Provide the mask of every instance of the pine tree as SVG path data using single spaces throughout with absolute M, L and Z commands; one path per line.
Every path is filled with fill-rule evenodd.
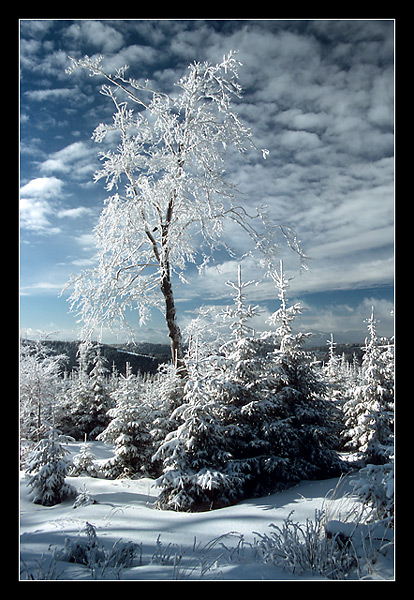
M 105 429 L 109 422 L 107 412 L 111 406 L 111 400 L 107 388 L 106 374 L 108 373 L 108 368 L 106 367 L 107 361 L 101 353 L 101 348 L 98 344 L 95 350 L 95 356 L 93 359 L 93 367 L 89 375 L 90 385 L 92 392 L 92 396 L 89 410 L 89 414 L 91 431 L 84 431 L 92 441 Z
M 351 384 L 351 375 L 348 364 L 345 359 L 344 353 L 340 359 L 335 351 L 336 345 L 332 332 L 330 338 L 327 342 L 329 349 L 329 358 L 326 364 L 322 368 L 322 374 L 326 387 L 326 396 L 329 401 L 333 403 L 332 410 L 332 417 L 337 429 L 337 450 L 342 449 L 342 445 L 341 432 L 344 428 L 343 411 L 343 406 L 346 399 L 346 394 L 348 389 Z
M 300 304 L 295 304 L 288 307 L 286 293 L 288 282 L 283 271 L 283 263 L 280 262 L 280 272 L 273 272 L 272 277 L 278 290 L 281 307 L 270 317 L 269 322 L 276 329 L 266 334 L 266 338 L 273 341 L 275 348 L 267 357 L 267 372 L 262 392 L 262 400 L 256 405 L 252 405 L 249 409 L 255 417 L 254 421 L 257 425 L 255 438 L 262 444 L 263 450 L 256 478 L 252 483 L 254 494 L 268 492 L 302 479 L 311 479 L 319 477 L 332 476 L 338 473 L 340 464 L 335 451 L 335 429 L 332 424 L 332 408 L 324 396 L 325 387 L 321 379 L 317 377 L 310 355 L 301 348 L 309 334 L 302 333 L 294 334 L 292 328 L 293 321 L 301 311 Z
M 252 389 L 251 358 L 255 350 L 246 336 L 253 331 L 246 323 L 258 312 L 257 307 L 245 306 L 243 291 L 252 282 L 242 283 L 240 266 L 237 283 L 227 282 L 236 292 L 234 307 L 225 309 L 220 316 L 229 323 L 230 339 L 219 347 L 217 354 L 206 355 L 198 348 L 203 346 L 197 333 L 193 335 L 186 360 L 188 376 L 184 391 L 184 403 L 175 410 L 171 417 L 179 421 L 177 429 L 169 433 L 157 453 L 156 458 L 162 457 L 164 472 L 157 482 L 163 488 L 158 502 L 161 507 L 183 510 L 204 510 L 234 503 L 242 497 L 246 473 L 250 468 L 245 461 L 250 459 L 242 449 L 249 440 L 248 424 L 241 414 L 241 407 L 251 399 Z
M 334 341 L 334 337 L 331 332 L 330 340 L 326 341 L 329 346 L 329 358 L 326 364 L 324 369 L 327 376 L 329 380 L 333 383 L 337 381 L 339 368 L 339 359 L 335 352 L 336 344 Z
M 217 419 L 217 403 L 210 392 L 211 378 L 192 372 L 185 386 L 184 403 L 174 411 L 172 417 L 180 420 L 180 424 L 176 430 L 169 433 L 155 456 L 163 458 L 163 474 L 157 480 L 157 485 L 163 488 L 156 504 L 161 508 L 183 511 L 196 511 L 212 509 L 227 505 L 238 499 L 237 491 L 240 480 L 235 473 L 229 473 L 228 462 L 231 457 L 226 450 L 225 426 Z
M 344 435 L 348 438 L 347 447 L 359 453 L 364 459 L 366 463 L 379 465 L 387 463 L 393 453 L 393 411 L 394 407 L 393 394 L 392 348 L 390 344 L 384 346 L 377 337 L 376 330 L 376 322 L 373 306 L 371 315 L 367 320 L 369 335 L 365 340 L 364 355 L 362 362 L 362 384 L 355 387 L 352 391 L 351 397 L 344 406 L 345 422 L 346 429 Z
M 94 463 L 94 456 L 90 448 L 87 443 L 85 433 L 85 440 L 80 449 L 80 453 L 74 456 L 73 461 L 73 466 L 70 472 L 70 476 L 77 476 L 86 475 L 92 477 L 98 477 L 98 472 L 96 467 Z
M 85 433 L 92 441 L 108 424 L 107 412 L 111 406 L 111 400 L 105 376 L 108 371 L 105 358 L 101 353 L 100 344 L 95 346 L 90 342 L 84 342 L 79 345 L 78 356 L 78 370 L 72 380 L 71 398 L 72 410 L 72 427 L 71 434 L 77 439 L 83 439 Z
M 115 446 L 115 456 L 105 463 L 105 470 L 109 477 L 130 477 L 146 474 L 151 463 L 151 437 L 149 431 L 149 417 L 147 407 L 142 401 L 141 387 L 137 377 L 133 375 L 130 365 L 126 362 L 126 374 L 120 376 L 118 389 L 111 394 L 116 403 L 115 407 L 108 411 L 108 415 L 111 419 L 110 423 L 102 433 L 98 435 L 97 439 Z
M 73 487 L 65 482 L 65 478 L 71 465 L 71 461 L 67 459 L 68 452 L 62 445 L 63 438 L 53 425 L 50 429 L 48 437 L 41 439 L 36 445 L 28 461 L 27 473 L 31 475 L 27 484 L 31 489 L 33 497 L 33 503 L 45 506 L 52 506 L 61 502 L 66 499 L 75 495 L 76 491 Z

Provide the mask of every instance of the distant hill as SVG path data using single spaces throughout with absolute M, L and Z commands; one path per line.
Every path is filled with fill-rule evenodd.
M 130 363 L 133 374 L 142 373 L 155 373 L 159 365 L 170 361 L 171 357 L 170 349 L 169 345 L 146 343 L 140 343 L 136 345 L 130 344 L 116 344 L 112 345 L 104 344 L 100 344 L 101 354 L 108 360 L 108 368 L 111 369 L 114 363 L 118 372 L 125 374 L 125 363 Z M 69 341 L 47 340 L 42 343 L 50 348 L 57 354 L 65 354 L 68 358 L 65 368 L 69 373 L 78 366 L 77 359 L 77 354 L 80 342 L 76 341 Z
M 125 363 L 130 363 L 133 374 L 156 373 L 160 364 L 167 363 L 171 360 L 170 346 L 166 344 L 158 344 L 147 342 L 142 342 L 135 344 L 100 344 L 102 354 L 108 361 L 108 368 L 112 369 L 113 363 L 119 373 L 125 374 Z M 68 373 L 78 366 L 77 355 L 80 342 L 74 341 L 44 340 L 43 344 L 49 347 L 57 354 L 63 354 L 68 357 L 65 368 Z M 329 348 L 324 338 L 328 339 L 327 334 L 321 333 L 311 337 L 306 344 L 306 349 L 315 355 L 316 359 L 326 363 L 329 358 Z M 339 357 L 344 353 L 347 361 L 351 362 L 355 352 L 359 363 L 363 357 L 362 343 L 337 343 L 335 352 Z
M 361 364 L 362 358 L 364 353 L 362 348 L 365 344 L 357 343 L 345 343 L 343 344 L 337 344 L 335 348 L 335 356 L 341 357 L 343 353 L 347 362 L 352 362 L 354 354 L 355 354 L 359 364 Z M 329 349 L 328 344 L 324 346 L 308 346 L 306 350 L 313 354 L 318 361 L 325 363 L 329 360 Z

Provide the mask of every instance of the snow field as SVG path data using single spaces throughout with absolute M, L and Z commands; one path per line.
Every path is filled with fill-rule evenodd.
M 270 563 L 264 563 L 251 545 L 258 536 L 253 532 L 270 533 L 270 523 L 280 526 L 293 510 L 292 520 L 302 523 L 315 517 L 315 509 L 326 508 L 328 520 L 344 518 L 354 500 L 348 497 L 351 488 L 346 478 L 341 482 L 332 499 L 330 497 L 338 482 L 337 478 L 320 481 L 304 481 L 285 491 L 264 497 L 247 500 L 233 506 L 201 513 L 187 513 L 159 510 L 152 508 L 159 491 L 150 478 L 109 480 L 86 477 L 67 477 L 66 481 L 80 491 L 85 489 L 98 503 L 73 508 L 73 498 L 50 508 L 31 503 L 24 474 L 22 472 L 20 505 L 21 517 L 21 579 L 25 579 L 28 572 L 39 574 L 39 563 L 44 571 L 51 562 L 54 549 L 63 550 L 66 538 L 86 541 L 85 530 L 86 521 L 94 526 L 99 542 L 109 549 L 120 539 L 142 545 L 131 567 L 122 569 L 119 574 L 109 568 L 102 578 L 128 580 L 212 580 L 316 580 L 324 577 L 308 573 L 292 574 Z M 55 564 L 59 580 L 87 580 L 93 578 L 90 569 L 83 565 L 59 561 Z M 89 442 L 98 464 L 112 456 L 111 449 L 100 442 Z M 392 577 L 392 564 L 381 565 L 381 575 L 372 573 L 371 578 Z M 72 443 L 68 445 L 72 455 L 79 453 L 81 443 Z

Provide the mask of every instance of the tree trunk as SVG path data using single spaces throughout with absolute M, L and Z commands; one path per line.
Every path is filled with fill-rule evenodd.
M 163 270 L 163 274 L 161 282 L 161 290 L 165 300 L 166 314 L 166 320 L 171 341 L 171 348 L 172 358 L 179 374 L 183 379 L 187 376 L 187 372 L 183 358 L 182 339 L 181 332 L 176 317 L 176 309 L 171 281 L 169 264 L 168 262 Z

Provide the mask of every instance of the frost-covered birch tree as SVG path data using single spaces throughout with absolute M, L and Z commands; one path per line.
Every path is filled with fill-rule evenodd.
M 126 326 L 126 309 L 138 309 L 141 324 L 148 318 L 150 306 L 164 307 L 174 361 L 184 371 L 181 333 L 177 320 L 173 284 L 174 273 L 182 279 L 187 263 L 196 263 L 199 268 L 206 264 L 213 251 L 221 247 L 230 250 L 224 235 L 225 220 L 229 220 L 240 226 L 263 252 L 269 252 L 274 246 L 274 227 L 269 237 L 263 234 L 263 211 L 259 210 L 253 217 L 235 201 L 235 189 L 226 178 L 225 167 L 226 151 L 232 147 L 242 153 L 254 145 L 251 131 L 242 122 L 233 107 L 232 100 L 241 97 L 241 87 L 237 80 L 240 63 L 231 52 L 218 64 L 194 62 L 176 85 L 177 91 L 170 95 L 150 88 L 148 81 L 142 83 L 126 76 L 127 67 L 117 69 L 113 75 L 106 72 L 102 63 L 103 58 L 74 60 L 69 73 L 78 68 L 86 68 L 91 75 L 106 78 L 100 92 L 114 103 L 115 110 L 112 123 L 99 125 L 91 136 L 98 143 L 118 135 L 117 149 L 101 152 L 102 168 L 95 176 L 95 180 L 106 179 L 106 190 L 116 192 L 107 199 L 95 230 L 98 263 L 96 267 L 72 278 L 74 289 L 70 297 L 71 309 L 77 311 L 89 334 L 105 323 L 112 325 L 116 319 Z M 290 245 L 298 250 L 295 236 L 285 228 L 279 227 Z M 262 150 L 264 159 L 268 151 Z

